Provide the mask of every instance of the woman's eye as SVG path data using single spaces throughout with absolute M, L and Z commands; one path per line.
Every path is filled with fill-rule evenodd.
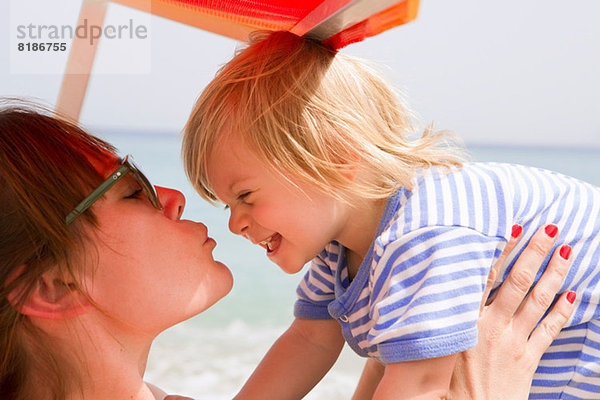
M 143 192 L 141 188 L 136 190 L 130 195 L 125 197 L 128 198 L 139 198 L 139 197 L 142 193 Z

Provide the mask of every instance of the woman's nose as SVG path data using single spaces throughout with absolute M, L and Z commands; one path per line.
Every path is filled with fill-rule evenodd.
M 248 215 L 241 210 L 240 206 L 230 207 L 229 229 L 233 233 L 239 235 L 243 235 L 246 233 L 249 226 L 249 219 Z
M 163 213 L 169 218 L 173 220 L 179 220 L 181 217 L 185 207 L 185 197 L 180 191 L 173 189 L 155 186 L 159 201 L 163 209 Z

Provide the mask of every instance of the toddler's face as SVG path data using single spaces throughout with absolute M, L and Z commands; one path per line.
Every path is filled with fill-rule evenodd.
M 268 257 L 287 273 L 296 273 L 331 241 L 336 239 L 341 233 L 348 218 L 347 206 L 332 197 L 322 193 L 312 186 L 293 179 L 287 180 L 284 175 L 270 168 L 255 155 L 250 149 L 243 147 L 233 134 L 228 134 L 214 149 L 208 162 L 208 178 L 216 195 L 230 210 L 229 229 L 234 233 L 245 237 L 252 242 L 264 248 Z

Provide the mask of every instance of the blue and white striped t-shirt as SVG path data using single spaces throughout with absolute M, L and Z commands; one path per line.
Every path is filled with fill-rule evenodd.
M 561 290 L 577 291 L 577 307 L 567 326 L 544 355 L 535 376 L 530 397 L 536 399 L 600 398 L 600 188 L 554 172 L 523 166 L 492 163 L 466 163 L 463 168 L 448 173 L 438 169 L 425 170 L 418 174 L 412 191 L 401 189 L 388 200 L 374 241 L 355 278 L 349 282 L 342 245 L 332 241 L 314 260 L 297 290 L 298 297 L 294 312 L 296 317 L 314 319 L 337 318 L 347 342 L 358 354 L 388 363 L 438 357 L 464 351 L 474 346 L 477 340 L 476 326 L 482 294 L 489 271 L 510 237 L 512 225 L 519 222 L 523 227 L 523 237 L 500 271 L 497 286 L 502 282 L 530 238 L 541 225 L 555 223 L 561 232 L 556 244 L 568 244 L 572 247 L 574 260 Z M 536 278 L 537 282 L 549 259 L 549 255 Z

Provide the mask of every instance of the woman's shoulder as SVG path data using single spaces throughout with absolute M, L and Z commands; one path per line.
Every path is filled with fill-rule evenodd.
M 145 383 L 149 389 L 150 389 L 156 400 L 193 400 L 192 398 L 178 395 L 169 395 L 163 391 L 163 390 L 152 384 L 148 382 L 145 382 Z
M 157 400 L 163 400 L 167 395 L 168 394 L 158 387 L 148 382 L 145 382 L 145 383 L 152 393 Z

